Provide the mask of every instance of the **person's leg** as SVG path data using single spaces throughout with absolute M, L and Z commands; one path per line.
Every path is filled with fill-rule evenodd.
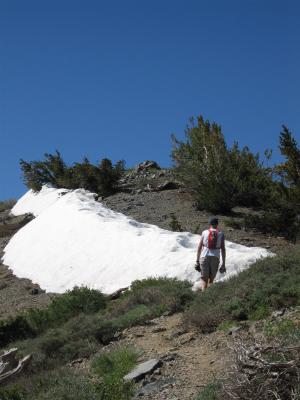
M 210 258 L 209 256 L 209 273 L 208 286 L 209 286 L 213 283 L 218 271 L 219 266 L 219 262 L 220 262 L 218 257 L 211 256 Z
M 202 291 L 206 289 L 208 287 L 209 273 L 209 262 L 208 257 L 206 257 L 200 259 L 201 278 L 201 287 Z
M 203 278 L 201 278 L 201 289 L 202 291 L 206 289 L 208 286 L 208 281 Z

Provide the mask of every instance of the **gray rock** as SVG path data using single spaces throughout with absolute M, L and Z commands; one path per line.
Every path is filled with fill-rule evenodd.
M 286 311 L 286 309 L 279 309 L 281 310 L 277 310 L 272 313 L 272 318 L 276 318 L 280 317 L 284 315 Z
M 156 190 L 158 191 L 169 190 L 177 189 L 181 186 L 176 182 L 172 181 L 167 181 L 157 186 Z
M 136 393 L 134 398 L 136 399 L 137 398 L 150 395 L 150 394 L 159 392 L 164 389 L 165 389 L 175 382 L 174 378 L 169 378 L 169 379 L 154 381 L 156 382 L 145 382 L 145 383 Z
M 136 382 L 140 380 L 146 375 L 151 373 L 156 369 L 160 367 L 162 363 L 161 360 L 156 359 L 152 359 L 147 361 L 140 364 L 129 373 L 128 374 L 124 376 L 124 380 L 127 381 L 132 381 Z
M 169 353 L 165 355 L 162 358 L 163 361 L 165 362 L 169 362 L 174 361 L 177 357 L 178 359 L 178 353 Z
M 147 160 L 142 163 L 138 164 L 135 169 L 136 172 L 138 172 L 146 170 L 151 168 L 156 169 L 160 169 L 160 167 L 155 161 Z
M 236 333 L 237 332 L 243 328 L 240 326 L 236 326 L 231 328 L 230 328 L 227 333 L 229 334 L 227 335 L 232 335 Z

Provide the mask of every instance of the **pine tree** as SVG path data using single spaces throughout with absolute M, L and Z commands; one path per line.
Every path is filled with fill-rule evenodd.
M 236 142 L 231 149 L 228 148 L 220 125 L 206 121 L 200 116 L 197 120 L 191 119 L 186 131 L 186 142 L 178 141 L 173 134 L 173 147 L 172 156 L 175 166 L 175 170 L 179 177 L 194 194 L 198 207 L 206 209 L 215 213 L 220 212 L 227 212 L 237 205 L 259 205 L 267 195 L 267 188 L 271 180 L 259 159 L 259 155 L 255 155 L 246 147 L 240 150 Z
M 279 147 L 282 155 L 285 157 L 286 161 L 278 167 L 278 170 L 287 183 L 289 185 L 296 188 L 300 189 L 300 149 L 299 149 L 296 141 L 287 127 L 284 124 L 280 133 L 280 145 Z

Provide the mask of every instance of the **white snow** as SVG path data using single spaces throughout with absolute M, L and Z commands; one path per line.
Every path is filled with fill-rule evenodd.
M 134 280 L 149 277 L 167 276 L 190 280 L 197 286 L 200 274 L 193 269 L 200 236 L 186 232 L 180 233 L 164 230 L 154 225 L 140 223 L 120 213 L 113 211 L 93 199 L 95 194 L 82 190 L 71 191 L 44 187 L 39 193 L 28 192 L 20 199 L 12 210 L 13 214 L 18 215 L 30 212 L 37 217 L 16 233 L 5 248 L 3 262 L 12 269 L 17 276 L 29 278 L 48 291 L 63 292 L 77 285 L 100 289 L 105 293 L 110 293 L 121 287 L 128 286 Z M 227 257 L 227 278 L 245 269 L 258 258 L 271 255 L 266 249 L 255 247 L 251 248 L 226 241 Z M 217 279 L 225 279 L 221 275 Z

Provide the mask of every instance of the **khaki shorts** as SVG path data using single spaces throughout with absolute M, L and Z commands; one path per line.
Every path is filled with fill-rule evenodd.
M 203 280 L 208 281 L 208 279 L 214 279 L 217 274 L 220 261 L 218 257 L 214 256 L 208 256 L 200 259 L 201 277 Z

